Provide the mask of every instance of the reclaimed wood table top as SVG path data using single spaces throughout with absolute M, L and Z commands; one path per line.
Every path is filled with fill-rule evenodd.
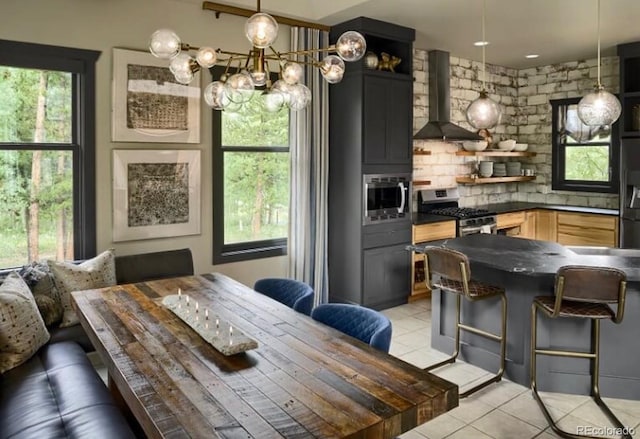
M 213 273 L 82 291 L 72 293 L 74 305 L 84 328 L 107 366 L 110 384 L 122 397 L 148 437 L 297 438 L 392 438 L 458 406 L 458 386 L 343 334 L 281 304 L 222 274 Z M 178 289 L 227 322 L 258 342 L 258 348 L 233 356 L 222 355 L 160 303 L 161 297 L 176 293 Z

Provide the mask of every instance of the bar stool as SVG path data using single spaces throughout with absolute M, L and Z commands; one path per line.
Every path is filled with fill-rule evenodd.
M 623 435 L 624 439 L 631 439 L 631 434 L 623 433 L 628 431 L 601 399 L 599 391 L 599 361 L 600 319 L 610 319 L 617 324 L 623 320 L 626 289 L 626 276 L 624 272 L 613 268 L 578 266 L 564 266 L 559 269 L 556 275 L 554 292 L 555 296 L 539 296 L 534 298 L 531 315 L 531 372 L 530 381 L 532 392 L 548 423 L 555 433 L 564 438 L 595 438 L 591 436 L 570 433 L 560 429 L 555 423 L 537 391 L 536 382 L 536 355 L 558 356 L 587 359 L 592 360 L 591 395 L 596 403 Z M 592 332 L 590 352 L 562 350 L 538 349 L 536 331 L 538 310 L 542 311 L 548 318 L 567 317 L 590 319 Z M 615 314 L 608 304 L 616 304 L 617 308 Z
M 460 331 L 464 330 L 490 339 L 500 343 L 500 362 L 498 372 L 493 376 L 459 395 L 460 398 L 465 398 L 490 384 L 501 380 L 505 368 L 507 303 L 504 288 L 471 280 L 471 274 L 469 261 L 466 255 L 458 251 L 441 247 L 428 247 L 424 248 L 426 285 L 432 289 L 439 289 L 456 294 L 456 312 L 455 345 L 453 355 L 449 358 L 424 369 L 428 371 L 435 369 L 447 364 L 455 362 L 460 352 Z M 496 297 L 500 297 L 502 306 L 501 319 L 501 334 L 497 335 L 468 325 L 461 322 L 461 298 L 463 297 L 470 302 L 474 302 Z M 434 281 L 434 275 L 439 275 L 439 279 Z

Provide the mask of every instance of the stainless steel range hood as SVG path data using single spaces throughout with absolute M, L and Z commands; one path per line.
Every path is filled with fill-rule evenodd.
M 450 122 L 450 86 L 449 53 L 444 51 L 436 50 L 428 51 L 429 71 L 429 122 L 414 135 L 414 139 L 440 140 L 445 141 L 480 140 L 484 139 L 481 136 L 454 124 Z

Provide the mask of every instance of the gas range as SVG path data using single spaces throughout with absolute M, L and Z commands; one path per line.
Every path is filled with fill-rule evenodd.
M 477 233 L 490 233 L 495 234 L 497 227 L 497 213 L 484 209 L 464 207 L 459 207 L 458 203 L 459 197 L 459 193 L 457 188 L 449 188 L 447 189 L 436 189 L 422 190 L 418 192 L 418 212 L 449 217 L 456 219 L 457 223 L 457 236 L 464 236 Z

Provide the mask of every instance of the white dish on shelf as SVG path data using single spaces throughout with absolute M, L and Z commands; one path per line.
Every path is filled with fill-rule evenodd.
M 498 142 L 498 149 L 504 151 L 511 151 L 515 148 L 516 142 L 514 139 L 506 139 L 508 140 L 503 140 Z
M 516 143 L 513 150 L 518 152 L 522 152 L 527 150 L 528 148 L 528 144 L 526 143 Z
M 463 141 L 462 144 L 463 149 L 467 151 L 482 151 L 486 149 L 489 143 L 485 140 L 479 140 L 477 141 Z

